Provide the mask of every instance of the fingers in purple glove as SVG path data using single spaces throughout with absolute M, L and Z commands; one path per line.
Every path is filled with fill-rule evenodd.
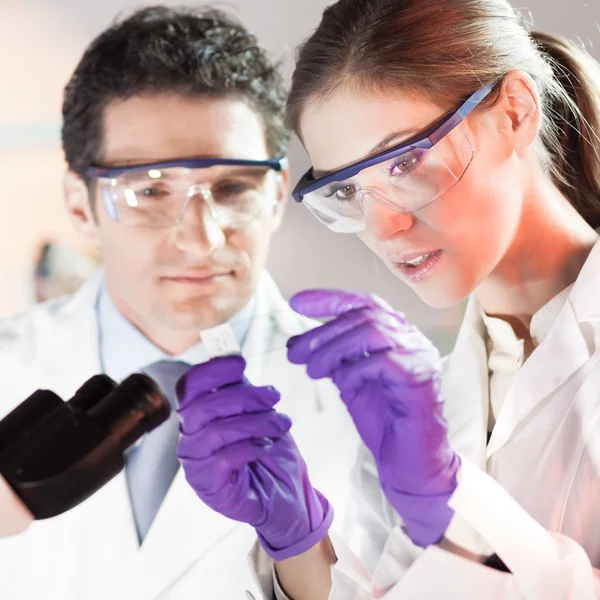
M 213 392 L 200 394 L 192 400 L 190 399 L 178 409 L 177 413 L 182 423 L 182 428 L 187 434 L 197 431 L 213 420 L 248 413 L 257 413 L 270 410 L 276 405 L 280 398 L 279 392 L 274 387 L 256 387 L 245 383 L 225 387 Z
M 338 338 L 328 343 L 311 354 L 307 362 L 307 374 L 312 378 L 331 377 L 336 368 L 344 363 L 354 363 L 367 357 L 372 353 L 390 349 L 393 343 L 388 338 L 385 331 L 381 330 L 382 326 L 367 323 L 342 335 Z
M 439 366 L 432 363 L 430 359 L 416 352 L 407 353 L 394 349 L 374 353 L 355 362 L 338 366 L 333 373 L 333 382 L 343 393 L 348 390 L 360 390 L 368 381 L 378 381 L 387 385 L 419 386 L 424 383 L 429 383 L 432 377 L 437 377 L 439 370 Z
M 337 289 L 313 289 L 297 293 L 290 300 L 290 306 L 298 313 L 308 317 L 319 318 L 338 316 L 347 312 L 368 307 L 382 309 L 386 311 L 393 311 L 390 305 L 382 299 L 374 295 Z
M 194 400 L 197 396 L 228 385 L 239 383 L 243 382 L 246 363 L 242 356 L 234 355 L 214 358 L 206 362 L 194 366 L 179 380 L 176 386 L 176 391 L 180 406 L 183 406 L 189 402 Z
M 186 478 L 194 490 L 207 501 L 207 496 L 217 493 L 225 486 L 239 477 L 239 472 L 249 464 L 262 458 L 271 452 L 273 445 L 256 444 L 253 440 L 246 440 L 223 447 L 209 458 L 191 458 L 178 454 L 178 458 L 184 470 Z
M 180 441 L 178 454 L 183 458 L 208 458 L 224 447 L 245 440 L 259 440 L 259 444 L 263 444 L 265 438 L 271 439 L 280 437 L 289 431 L 292 423 L 288 416 L 272 411 L 239 415 L 220 419 L 213 421 L 200 430 L 189 433 L 182 431 L 183 435 Z M 183 429 L 186 424 L 181 424 Z
M 329 322 L 319 326 L 303 334 L 292 337 L 288 342 L 288 359 L 295 364 L 305 364 L 310 354 L 316 350 L 347 332 L 369 323 L 378 323 L 388 328 L 392 331 L 396 330 L 400 331 L 405 322 L 398 315 L 377 309 L 362 309 L 347 313 Z
M 372 354 L 388 349 L 394 349 L 398 355 L 406 355 L 395 366 L 404 367 L 405 373 L 412 373 L 419 377 L 424 373 L 430 373 L 439 367 L 439 354 L 429 340 L 413 326 L 406 323 L 395 315 L 379 310 L 367 309 L 347 314 L 291 340 L 288 351 L 288 357 L 291 363 L 306 364 L 308 375 L 313 378 L 331 377 L 335 369 L 345 362 L 355 363 Z

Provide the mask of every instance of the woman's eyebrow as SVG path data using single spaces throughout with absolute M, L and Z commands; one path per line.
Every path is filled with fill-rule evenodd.
M 392 133 L 388 135 L 384 138 L 375 146 L 368 153 L 367 157 L 378 153 L 385 150 L 396 142 L 400 142 L 404 139 L 410 139 L 413 135 L 417 134 L 420 130 L 415 128 L 400 130 Z
M 390 133 L 379 142 L 364 156 L 350 164 L 354 164 L 368 158 L 385 150 L 390 146 L 394 145 L 395 142 L 399 142 L 403 139 L 408 139 L 420 131 L 420 130 L 413 128 L 410 129 L 402 130 Z M 346 167 L 339 167 L 339 168 L 328 170 L 319 170 L 313 169 L 313 178 L 319 178 L 325 176 L 345 168 Z

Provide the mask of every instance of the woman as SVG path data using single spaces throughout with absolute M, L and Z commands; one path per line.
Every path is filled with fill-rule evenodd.
M 256 427 L 227 439 L 249 447 L 220 459 L 219 478 L 210 479 L 206 465 L 215 465 L 215 454 L 200 453 L 201 439 L 189 440 L 181 459 L 189 481 L 203 499 L 224 514 L 255 525 L 263 548 L 275 559 L 280 584 L 290 598 L 568 598 L 574 600 L 600 598 L 600 543 L 598 507 L 600 496 L 600 313 L 600 247 L 595 229 L 600 226 L 600 69 L 589 55 L 560 37 L 527 33 L 506 0 L 341 0 L 326 10 L 320 25 L 299 51 L 288 107 L 288 124 L 300 136 L 314 164 L 293 193 L 331 230 L 357 234 L 393 272 L 431 306 L 449 306 L 471 296 L 454 352 L 444 365 L 428 340 L 380 299 L 330 290 L 305 291 L 292 299 L 292 306 L 306 316 L 336 318 L 289 343 L 289 360 L 308 366 L 308 376 L 333 380 L 366 446 L 357 471 L 358 510 L 351 538 L 367 569 L 355 565 L 340 542 L 333 551 L 326 536 L 331 509 L 312 487 L 283 421 L 278 435 Z M 238 413 L 260 411 L 275 424 L 274 401 L 242 380 L 242 365 L 236 375 L 194 386 L 216 366 L 197 372 L 181 385 L 183 426 L 216 402 L 222 389 L 240 399 Z M 262 431 L 269 440 L 255 444 Z

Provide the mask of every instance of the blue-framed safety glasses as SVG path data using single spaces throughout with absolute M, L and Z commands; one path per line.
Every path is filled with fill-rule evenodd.
M 212 216 L 220 227 L 241 227 L 260 216 L 265 210 L 272 208 L 277 201 L 273 194 L 267 193 L 269 173 L 280 173 L 288 168 L 287 158 L 276 158 L 264 160 L 251 160 L 207 157 L 176 160 L 123 166 L 105 167 L 90 166 L 81 174 L 88 179 L 97 180 L 98 190 L 108 214 L 114 220 L 124 224 L 148 227 L 170 227 L 180 222 L 191 201 L 196 197 L 203 201 L 209 209 Z
M 365 230 L 369 199 L 376 199 L 397 212 L 414 212 L 430 204 L 451 189 L 463 176 L 473 157 L 473 151 L 470 141 L 459 125 L 491 92 L 496 84 L 490 84 L 481 88 L 467 99 L 456 111 L 452 111 L 423 132 L 386 150 L 319 177 L 315 177 L 312 168 L 303 176 L 296 186 L 292 195 L 297 202 L 303 202 L 320 221 L 333 231 L 343 233 L 359 233 Z

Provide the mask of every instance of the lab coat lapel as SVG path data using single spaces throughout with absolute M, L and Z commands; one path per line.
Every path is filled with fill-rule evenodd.
M 592 250 L 579 275 L 570 295 L 569 301 L 572 307 L 576 319 L 578 323 L 591 322 L 597 321 L 600 317 L 600 304 L 598 300 L 600 293 L 600 241 L 598 241 Z
M 293 336 L 299 335 L 319 325 L 319 322 L 299 315 L 292 310 L 269 275 L 264 274 L 258 304 L 261 308 L 250 332 L 244 352 L 247 362 L 246 374 L 254 385 L 272 385 L 281 393 L 281 398 L 277 406 L 277 410 L 290 416 L 293 422 L 292 435 L 307 457 L 310 452 L 307 446 L 310 438 L 310 445 L 316 448 L 311 435 L 316 432 L 315 415 L 324 412 L 324 400 L 331 392 L 326 381 L 314 381 L 308 377 L 304 366 L 290 364 L 287 358 L 287 342 Z M 320 418 L 320 423 L 324 426 L 325 420 Z
M 497 451 L 506 443 L 517 426 L 546 398 L 558 389 L 590 359 L 594 343 L 593 335 L 598 336 L 598 327 L 600 319 L 600 305 L 598 301 L 600 294 L 600 241 L 591 251 L 572 289 L 568 299 L 547 336 L 531 355 L 516 376 L 501 411 L 488 447 L 488 456 Z
M 488 457 L 499 450 L 509 439 L 516 428 L 541 402 L 555 391 L 571 377 L 590 357 L 590 349 L 584 337 L 570 301 L 568 301 L 560 313 L 550 332 L 540 345 L 530 356 L 516 375 L 508 393 L 495 425 L 487 450 Z
M 479 313 L 480 309 L 476 300 L 473 296 L 468 302 L 463 322 L 456 341 L 455 347 L 448 360 L 443 379 L 443 393 L 445 400 L 444 413 L 450 427 L 449 434 L 450 442 L 454 450 L 469 458 L 476 465 L 485 470 L 485 455 L 489 397 L 489 384 L 485 341 L 484 326 Z
M 114 600 L 132 600 L 138 596 L 125 593 L 131 576 L 130 566 L 136 558 L 138 551 L 137 535 L 131 511 L 124 472 L 121 472 L 86 501 L 65 515 L 65 529 L 57 535 L 57 539 L 76 540 L 86 539 L 85 548 L 69 543 L 69 552 L 76 553 L 85 552 L 91 574 L 80 572 L 77 576 L 83 578 L 87 576 L 86 587 L 93 589 L 89 593 L 89 600 L 103 600 L 108 597 Z M 80 559 L 72 556 L 73 561 L 77 563 Z M 62 529 L 58 523 L 56 529 Z
M 201 501 L 186 481 L 184 471 L 180 468 L 139 551 L 133 569 L 138 575 L 130 579 L 135 588 L 130 591 L 130 597 L 142 600 L 150 600 L 159 597 L 190 569 L 199 560 L 218 545 L 233 529 L 241 525 L 215 512 Z
M 303 324 L 306 320 L 293 312 L 281 295 L 279 290 L 269 274 L 265 272 L 261 279 L 261 283 L 257 292 L 257 306 L 253 322 L 248 334 L 244 350 L 244 355 L 248 363 L 248 377 L 254 383 L 252 375 L 263 378 L 272 354 L 286 354 L 286 344 L 289 337 L 306 330 L 307 326 Z M 273 375 L 272 371 L 268 368 L 268 376 Z

